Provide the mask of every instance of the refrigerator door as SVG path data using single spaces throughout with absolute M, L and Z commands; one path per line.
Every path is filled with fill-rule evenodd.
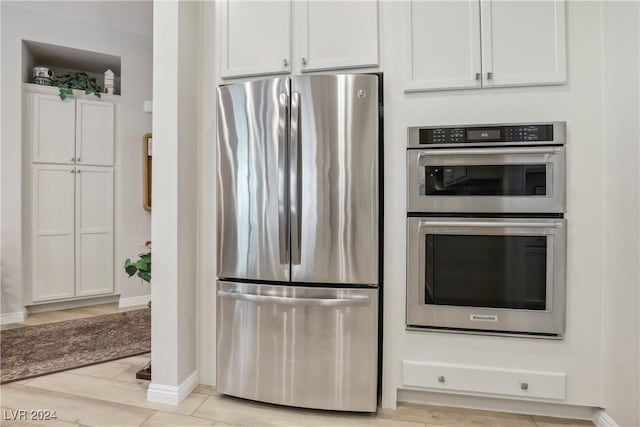
M 322 283 L 339 283 L 343 285 L 378 285 L 378 223 L 379 219 L 378 152 L 378 77 L 371 75 L 319 75 L 315 76 L 296 76 L 291 79 L 290 174 L 291 230 L 291 273 L 293 282 Z
M 281 286 L 221 282 L 217 286 L 217 392 L 260 401 L 302 407 L 321 409 L 374 412 L 377 405 L 378 288 L 357 289 Z
M 219 87 L 217 91 L 217 271 L 218 277 L 278 281 L 288 281 L 290 272 L 289 253 L 289 227 L 287 155 L 288 151 L 288 78 L 284 77 Z

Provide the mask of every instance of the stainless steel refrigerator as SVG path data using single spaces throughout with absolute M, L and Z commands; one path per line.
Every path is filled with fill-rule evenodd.
M 222 393 L 254 400 L 301 407 L 355 411 L 375 411 L 377 403 L 379 246 L 379 142 L 378 75 L 317 75 L 282 77 L 218 87 L 217 95 L 217 390 Z

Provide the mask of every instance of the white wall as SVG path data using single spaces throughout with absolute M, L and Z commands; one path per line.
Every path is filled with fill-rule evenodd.
M 603 405 L 611 417 L 621 426 L 640 426 L 640 191 L 640 90 L 639 86 L 640 74 L 639 53 L 640 29 L 640 8 L 638 2 L 606 2 L 603 6 L 604 53 L 603 57 L 604 133 L 604 219 L 605 251 L 603 290 L 604 308 L 603 343 L 604 349 L 603 390 Z
M 72 17 L 77 2 L 28 2 L 26 6 L 18 2 L 4 2 L 2 4 L 2 157 L 2 296 L 1 311 L 5 313 L 21 311 L 23 306 L 22 287 L 29 284 L 29 260 L 23 249 L 23 222 L 22 201 L 28 194 L 28 189 L 22 187 L 23 163 L 21 137 L 21 104 L 23 74 L 21 67 L 21 40 L 25 39 L 115 55 L 122 57 L 122 98 L 118 105 L 119 111 L 116 181 L 116 247 L 115 251 L 116 273 L 116 286 L 124 298 L 149 294 L 149 287 L 136 279 L 128 279 L 120 266 L 126 257 L 134 257 L 150 237 L 150 214 L 142 209 L 141 137 L 151 130 L 151 116 L 142 110 L 143 101 L 151 98 L 152 40 L 150 31 L 141 21 L 136 31 L 127 32 L 120 26 L 114 26 L 105 21 L 102 26 L 99 14 L 89 21 Z M 93 7 L 102 12 L 115 9 L 118 15 L 142 16 L 146 7 L 151 14 L 150 2 L 119 3 L 111 5 L 106 2 L 95 2 Z M 89 2 L 79 8 L 86 18 L 92 7 Z M 65 9 L 71 11 L 66 17 L 59 14 Z

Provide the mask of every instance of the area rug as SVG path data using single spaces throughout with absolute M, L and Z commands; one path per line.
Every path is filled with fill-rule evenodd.
M 6 383 L 90 365 L 149 352 L 151 344 L 150 321 L 150 308 L 141 309 L 34 326 L 22 327 L 0 331 L 0 383 Z

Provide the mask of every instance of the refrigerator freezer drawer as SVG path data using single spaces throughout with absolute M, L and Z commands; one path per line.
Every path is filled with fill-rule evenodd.
M 249 399 L 286 405 L 320 409 L 373 412 L 377 408 L 378 315 L 378 289 L 317 288 L 218 282 L 217 315 L 217 392 Z

